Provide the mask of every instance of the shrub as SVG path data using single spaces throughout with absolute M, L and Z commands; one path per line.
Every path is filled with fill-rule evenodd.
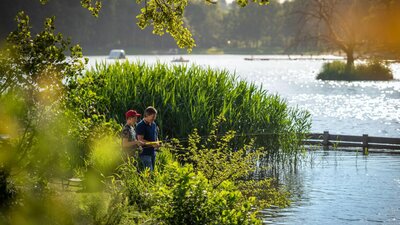
M 116 223 L 139 224 L 145 220 L 148 224 L 216 224 L 220 225 L 227 224 L 261 224 L 261 220 L 256 217 L 257 212 L 252 209 L 256 198 L 247 198 L 229 181 L 224 181 L 218 188 L 214 188 L 213 186 L 201 172 L 195 172 L 193 168 L 190 164 L 183 166 L 179 165 L 178 162 L 171 162 L 164 167 L 164 170 L 156 173 L 153 178 L 147 170 L 139 175 L 124 173 L 125 178 L 124 180 L 129 199 L 130 199 L 124 217 Z
M 217 124 L 224 118 L 220 118 L 214 123 L 212 133 L 206 141 L 201 140 L 195 130 L 190 136 L 189 141 L 188 148 L 182 150 L 176 143 L 177 148 L 171 147 L 177 150 L 177 155 L 180 159 L 180 161 L 192 164 L 195 171 L 202 173 L 213 186 L 215 189 L 224 182 L 229 181 L 236 185 L 246 197 L 256 197 L 256 207 L 266 209 L 272 205 L 282 207 L 289 205 L 288 195 L 287 191 L 283 191 L 273 184 L 273 179 L 264 177 L 265 173 L 272 168 L 262 166 L 260 160 L 265 153 L 262 148 L 256 148 L 252 140 L 242 148 L 236 149 L 231 148 L 235 133 L 234 131 L 229 131 L 223 135 L 215 136 L 217 132 Z
M 165 173 L 159 178 L 159 182 L 150 190 L 154 192 L 154 196 L 158 201 L 152 208 L 156 218 L 163 224 L 220 224 L 256 224 L 261 223 L 256 217 L 255 212 L 251 212 L 254 201 L 254 198 L 246 199 L 230 181 L 224 181 L 219 188 L 214 188 L 202 174 L 201 172 L 194 172 L 192 166 L 188 165 L 181 167 L 176 162 L 166 167 Z

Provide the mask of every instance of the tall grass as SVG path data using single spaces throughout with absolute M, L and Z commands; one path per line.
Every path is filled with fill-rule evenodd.
M 308 112 L 289 107 L 285 101 L 280 96 L 271 94 L 254 84 L 239 80 L 236 76 L 224 70 L 215 70 L 198 66 L 169 66 L 165 64 L 157 63 L 153 65 L 138 62 L 134 63 L 123 62 L 110 65 L 103 63 L 98 64 L 86 73 L 84 77 L 80 78 L 76 89 L 84 89 L 88 92 L 94 91 L 99 100 L 90 105 L 98 111 L 97 112 L 106 114 L 108 118 L 113 118 L 120 123 L 124 123 L 124 112 L 130 109 L 135 109 L 141 112 L 149 105 L 155 106 L 159 113 L 157 121 L 161 131 L 161 138 L 186 138 L 196 127 L 200 135 L 206 135 L 213 123 L 218 116 L 222 115 L 227 119 L 221 128 L 221 132 L 234 129 L 240 137 L 237 141 L 242 143 L 246 139 L 255 138 L 257 144 L 265 146 L 271 157 L 275 159 L 298 154 L 304 133 L 309 131 L 310 119 Z

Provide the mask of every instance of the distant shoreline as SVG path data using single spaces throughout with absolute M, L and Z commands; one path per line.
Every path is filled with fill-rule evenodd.
M 289 52 L 285 52 L 281 49 L 229 49 L 211 48 L 207 49 L 203 48 L 194 48 L 192 52 L 188 53 L 186 49 L 133 49 L 117 47 L 114 49 L 124 49 L 127 55 L 135 56 L 136 55 L 174 55 L 178 56 L 183 55 L 243 55 L 244 58 L 249 58 L 254 57 L 255 60 L 267 60 L 257 56 L 284 56 L 293 57 L 295 61 L 300 58 L 301 59 L 315 59 L 319 60 L 322 56 L 329 56 L 331 61 L 333 56 L 335 60 L 341 60 L 345 59 L 345 55 L 337 51 L 335 52 L 320 52 L 306 51 L 302 52 L 298 51 Z M 110 50 L 97 50 L 91 49 L 87 50 L 83 49 L 84 56 L 108 56 Z M 386 61 L 399 62 L 400 64 L 400 59 L 395 57 L 387 56 L 381 56 L 381 59 Z M 363 57 L 358 60 L 367 60 L 369 57 Z
M 130 48 L 126 48 L 119 46 L 113 48 L 107 49 L 92 49 L 83 47 L 83 51 L 84 55 L 91 55 L 95 56 L 100 55 L 108 55 L 110 50 L 115 49 L 124 49 L 127 55 L 182 55 L 210 54 L 213 55 L 217 54 L 238 55 L 286 55 L 290 54 L 301 55 L 331 55 L 333 54 L 338 55 L 337 52 L 327 52 L 325 53 L 321 52 L 305 51 L 301 51 L 285 52 L 284 49 L 279 48 L 257 49 L 248 49 L 226 48 L 218 48 L 214 47 L 210 48 L 194 48 L 191 53 L 188 53 L 186 49 L 173 48 L 165 49 L 148 49 Z

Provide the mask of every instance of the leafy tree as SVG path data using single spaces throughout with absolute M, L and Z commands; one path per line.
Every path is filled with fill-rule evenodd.
M 296 13 L 300 15 L 301 23 L 297 37 L 297 42 L 302 42 L 312 40 L 317 40 L 322 42 L 334 49 L 341 49 L 346 55 L 347 59 L 346 70 L 348 74 L 351 71 L 354 65 L 355 55 L 356 53 L 361 54 L 367 47 L 368 40 L 367 39 L 369 26 L 365 26 L 369 10 L 372 6 L 380 4 L 373 1 L 365 1 L 353 0 L 349 1 L 337 0 L 311 0 L 311 1 L 297 0 L 303 3 L 303 7 L 294 9 Z
M 196 46 L 195 42 L 190 31 L 184 23 L 184 13 L 186 8 L 189 3 L 188 0 L 137 0 L 136 2 L 140 5 L 145 4 L 141 8 L 140 12 L 137 16 L 138 21 L 137 24 L 140 28 L 144 29 L 149 26 L 153 26 L 153 33 L 161 36 L 168 32 L 173 37 L 180 48 L 187 48 L 189 52 Z M 102 6 L 102 0 L 82 0 L 81 2 L 82 6 L 90 11 L 94 16 L 98 16 Z M 247 6 L 250 2 L 262 5 L 268 4 L 270 0 L 237 0 L 236 3 L 241 7 Z M 207 4 L 216 4 L 218 1 L 208 0 L 203 0 Z M 44 4 L 50 0 L 39 0 Z
M 20 12 L 16 18 L 18 28 L 8 36 L 4 48 L 0 53 L 0 102 L 1 106 L 0 115 L 4 120 L 1 127 L 1 133 L 9 135 L 9 142 L 1 143 L 0 160 L 0 173 L 11 175 L 27 170 L 34 180 L 38 177 L 39 187 L 43 184 L 48 175 L 59 172 L 60 166 L 54 161 L 62 158 L 67 148 L 61 145 L 61 140 L 56 134 L 66 136 L 62 139 L 67 143 L 67 135 L 64 124 L 60 118 L 64 116 L 59 112 L 65 88 L 63 83 L 72 77 L 81 75 L 85 62 L 82 58 L 81 48 L 77 45 L 70 47 L 70 41 L 63 38 L 61 34 L 55 33 L 54 18 L 46 18 L 43 31 L 32 37 L 29 18 L 24 12 Z M 61 146 L 58 151 L 54 151 L 54 146 Z M 71 56 L 64 55 L 68 48 Z M 1 181 L 9 183 L 8 178 Z M 3 157 L 5 153 L 8 157 Z
M 9 35 L 4 49 L 0 54 L 0 64 L 1 68 L 0 79 L 0 95 L 8 92 L 12 92 L 18 89 L 26 91 L 28 95 L 32 96 L 31 101 L 37 95 L 45 91 L 53 92 L 60 92 L 63 88 L 62 80 L 71 78 L 75 76 L 79 76 L 84 67 L 85 62 L 81 60 L 82 54 L 80 46 L 78 45 L 70 47 L 70 41 L 64 39 L 61 33 L 55 33 L 54 18 L 47 18 L 45 22 L 43 31 L 32 37 L 29 18 L 24 12 L 20 12 L 15 19 L 18 24 L 18 29 Z M 68 49 L 71 54 L 69 58 L 65 54 Z
M 254 5 L 250 5 L 245 8 L 240 8 L 239 6 L 233 5 L 227 14 L 224 18 L 224 23 L 227 24 L 226 31 L 227 39 L 238 43 L 232 43 L 233 45 L 237 45 L 238 47 L 253 48 L 258 48 L 271 45 L 272 39 L 276 40 L 279 39 L 279 24 L 282 19 L 279 15 L 282 11 L 280 4 L 275 0 L 269 2 L 268 7 L 261 7 Z
M 203 3 L 203 0 L 197 0 L 188 5 L 185 11 L 185 20 L 189 26 L 189 28 L 194 36 L 197 45 L 199 46 L 208 48 L 213 47 L 224 45 L 223 32 L 224 34 L 224 23 L 223 19 L 225 13 L 219 5 L 209 6 Z
M 13 99 L 23 105 L 18 121 L 24 129 L 26 135 L 34 133 L 33 129 L 38 119 L 42 118 L 42 114 L 60 103 L 64 96 L 65 86 L 63 83 L 76 76 L 80 76 L 86 62 L 82 58 L 82 53 L 79 45 L 74 46 L 70 46 L 70 41 L 64 39 L 60 33 L 55 33 L 54 18 L 47 18 L 44 24 L 44 30 L 35 36 L 31 36 L 31 30 L 29 18 L 24 12 L 20 12 L 16 18 L 18 24 L 18 28 L 8 36 L 4 49 L 0 53 L 0 100 L 4 103 Z M 32 147 L 31 142 L 24 145 L 20 145 L 28 148 Z M 64 55 L 68 48 L 70 51 L 70 57 Z M 31 138 L 26 138 L 20 141 L 25 142 Z

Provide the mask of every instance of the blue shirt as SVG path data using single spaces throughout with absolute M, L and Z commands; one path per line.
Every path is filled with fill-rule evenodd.
M 158 137 L 157 130 L 157 126 L 155 122 L 148 124 L 143 120 L 142 120 L 137 124 L 136 129 L 136 134 L 139 135 L 143 135 L 145 140 L 153 142 L 153 141 L 157 141 L 157 135 Z M 142 151 L 141 155 L 153 155 L 155 154 L 155 150 L 154 147 L 143 147 L 143 151 Z

